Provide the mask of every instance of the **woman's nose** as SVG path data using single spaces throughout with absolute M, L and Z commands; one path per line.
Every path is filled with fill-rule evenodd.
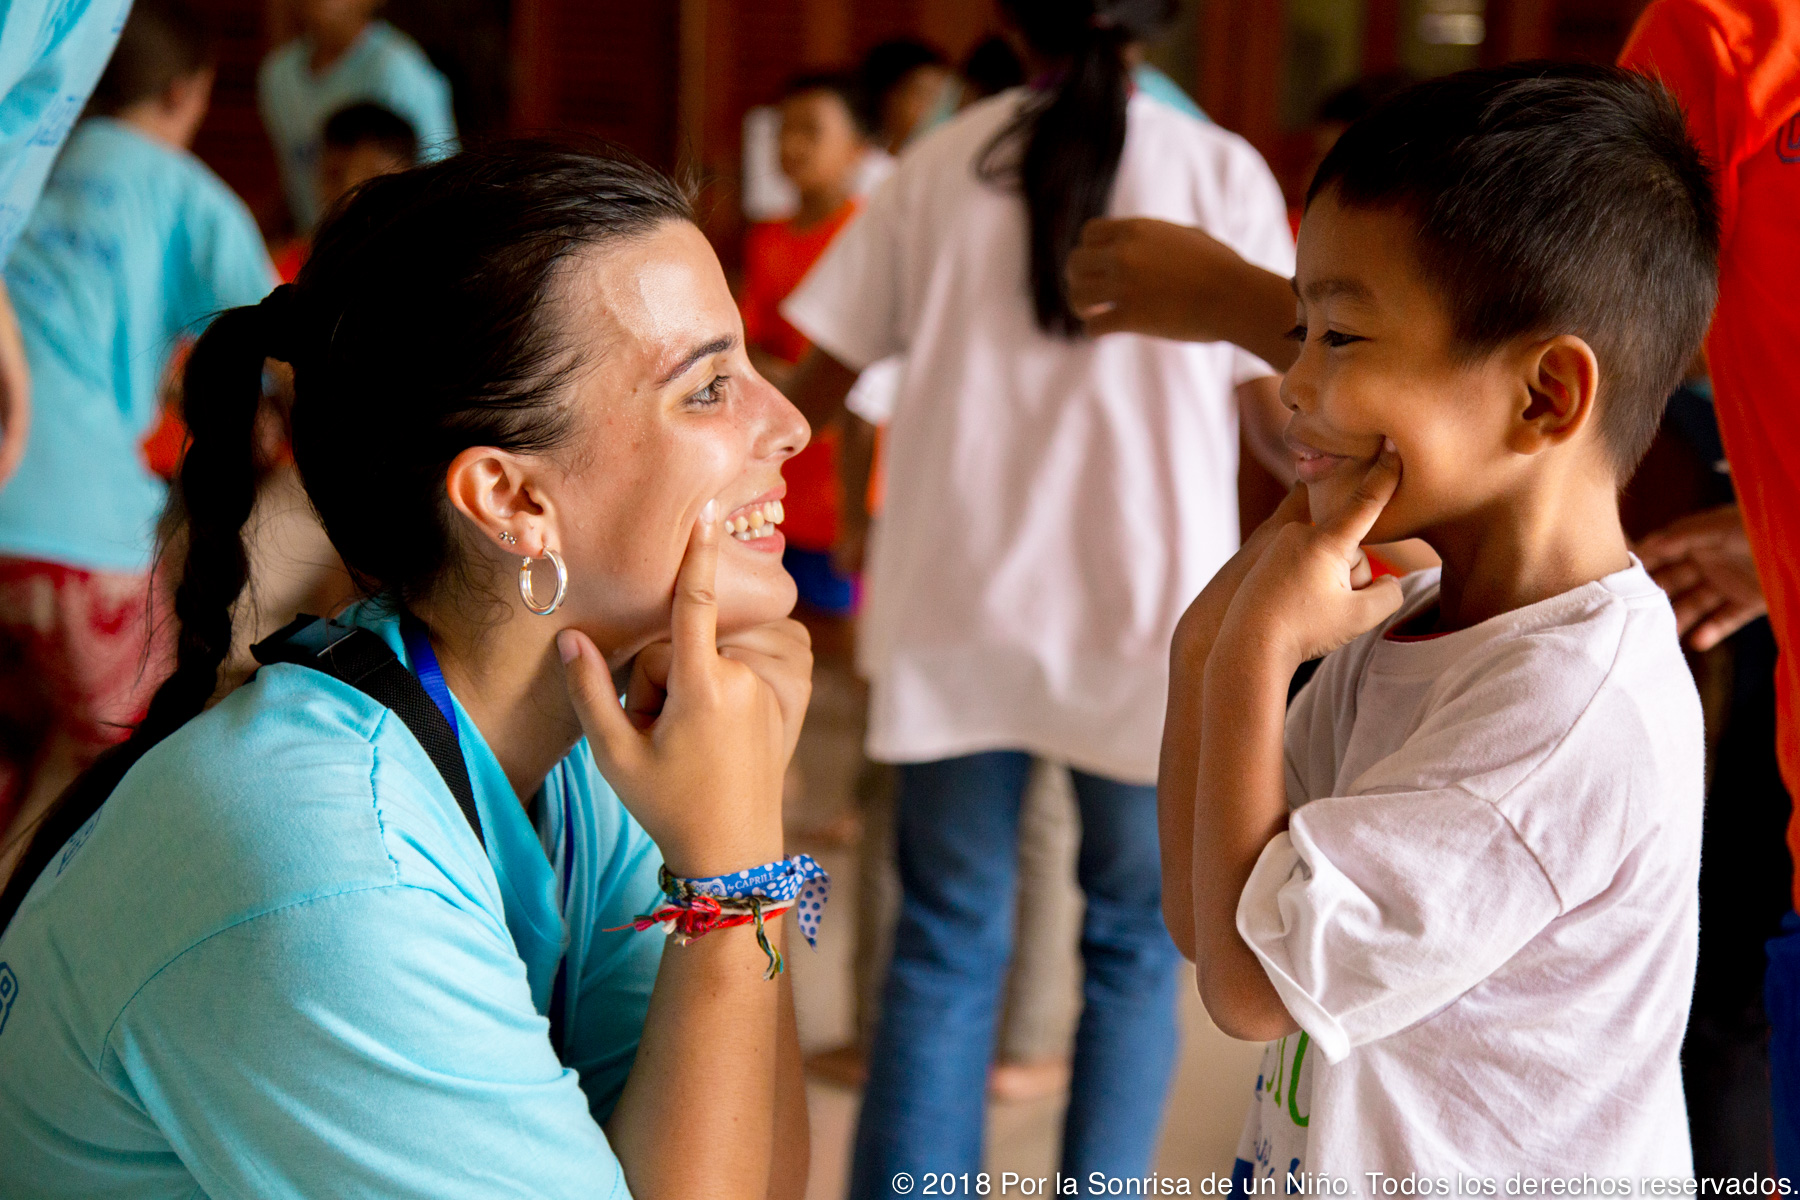
M 757 441 L 757 456 L 783 459 L 795 455 L 809 443 L 812 431 L 800 411 L 782 392 L 767 381 L 759 378 L 756 382 L 761 427 Z

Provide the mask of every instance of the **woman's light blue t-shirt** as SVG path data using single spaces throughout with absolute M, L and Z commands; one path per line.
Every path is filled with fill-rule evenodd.
M 458 140 L 449 84 L 413 40 L 383 21 L 373 21 L 346 52 L 320 76 L 311 70 L 312 43 L 308 37 L 297 38 L 269 53 L 258 74 L 258 107 L 275 149 L 285 196 L 299 229 L 309 232 L 323 215 L 316 187 L 324 124 L 337 110 L 357 102 L 382 104 L 411 123 L 418 138 L 422 160 L 431 161 L 457 152 Z
M 130 0 L 9 0 L 0 10 L 0 266 L 4 265 L 38 198 L 56 156 L 92 92 L 114 48 L 130 8 Z
M 257 303 L 278 281 L 255 222 L 240 199 L 195 156 L 106 117 L 84 120 L 71 136 L 4 274 L 17 315 L 33 383 L 33 414 L 26 454 L 17 473 L 0 491 L 0 556 L 58 562 L 83 569 L 134 572 L 147 570 L 166 487 L 144 464 L 139 445 L 159 417 L 160 387 L 171 355 L 182 337 L 194 335 L 220 309 Z
M 359 691 L 305 667 L 276 664 L 151 751 L 42 874 L 0 942 L 0 1196 L 161 1197 L 626 1197 L 622 1175 L 600 1126 L 622 1089 L 636 1051 L 662 949 L 659 933 L 608 932 L 654 904 L 661 855 L 601 778 L 584 741 L 551 772 L 528 815 L 472 721 L 457 707 L 463 750 L 487 842 L 486 855 L 423 749 L 396 716 Z M 548 1040 L 547 1012 L 565 944 L 568 982 L 561 1061 Z M 376 630 L 404 660 L 396 620 L 367 604 L 346 619 Z

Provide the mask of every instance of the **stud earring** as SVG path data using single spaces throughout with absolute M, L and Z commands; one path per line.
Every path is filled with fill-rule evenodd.
M 516 545 L 516 539 L 514 535 L 507 531 L 501 531 L 499 535 L 499 539 L 503 544 L 510 545 Z
M 568 577 L 564 561 L 556 551 L 546 546 L 542 557 L 549 559 L 556 573 L 557 584 L 554 596 L 547 606 L 541 606 L 535 601 L 533 589 L 531 568 L 535 560 L 529 556 L 521 557 L 519 572 L 519 589 L 526 608 L 535 615 L 546 616 L 552 614 L 562 605 L 566 596 Z

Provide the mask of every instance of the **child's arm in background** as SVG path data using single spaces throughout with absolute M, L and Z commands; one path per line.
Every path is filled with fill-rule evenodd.
M 877 439 L 877 426 L 846 410 L 840 415 L 837 469 L 839 492 L 839 530 L 832 552 L 833 567 L 840 575 L 855 575 L 863 569 L 870 520 L 869 496 Z
M 1360 545 L 1399 483 L 1400 463 L 1391 446 L 1381 454 L 1343 513 L 1317 526 L 1293 519 L 1273 531 L 1265 548 L 1241 579 L 1213 638 L 1202 674 L 1192 826 L 1192 921 L 1199 991 L 1215 1023 L 1230 1036 L 1267 1041 L 1298 1029 L 1261 964 L 1237 930 L 1237 908 L 1242 891 L 1263 850 L 1288 823 L 1283 742 L 1288 681 L 1301 663 L 1340 647 L 1393 613 L 1401 603 L 1400 585 L 1389 576 L 1373 580 Z

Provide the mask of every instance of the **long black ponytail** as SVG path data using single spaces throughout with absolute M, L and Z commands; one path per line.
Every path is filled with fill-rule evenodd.
M 985 150 L 977 170 L 989 180 L 1015 175 L 1029 213 L 1030 288 L 1037 324 L 1046 332 L 1071 337 L 1083 328 L 1068 303 L 1063 281 L 1063 268 L 1087 221 L 1105 214 L 1125 141 L 1130 78 L 1125 58 L 1126 45 L 1151 39 L 1174 13 L 1174 0 L 1003 0 L 1003 9 L 1037 53 L 1059 66 L 1060 77 L 1052 88 L 1028 102 Z
M 663 223 L 693 219 L 687 197 L 659 173 L 622 153 L 522 141 L 492 147 L 365 183 L 329 218 L 300 277 L 256 305 L 222 313 L 198 339 L 184 373 L 184 406 L 191 439 L 171 496 L 181 560 L 173 614 L 179 625 L 176 664 L 134 732 L 70 784 L 38 826 L 0 898 L 1 933 L 50 859 L 96 812 L 137 760 L 205 709 L 220 686 L 220 670 L 232 648 L 233 612 L 249 580 L 243 532 L 256 498 L 256 427 L 266 358 L 294 368 L 293 450 L 306 490 L 334 546 L 363 589 L 405 602 L 426 592 L 460 568 L 444 482 L 449 463 L 471 445 L 538 453 L 562 444 L 573 426 L 563 384 L 583 365 L 549 308 L 563 264 L 586 247 L 647 233 Z

